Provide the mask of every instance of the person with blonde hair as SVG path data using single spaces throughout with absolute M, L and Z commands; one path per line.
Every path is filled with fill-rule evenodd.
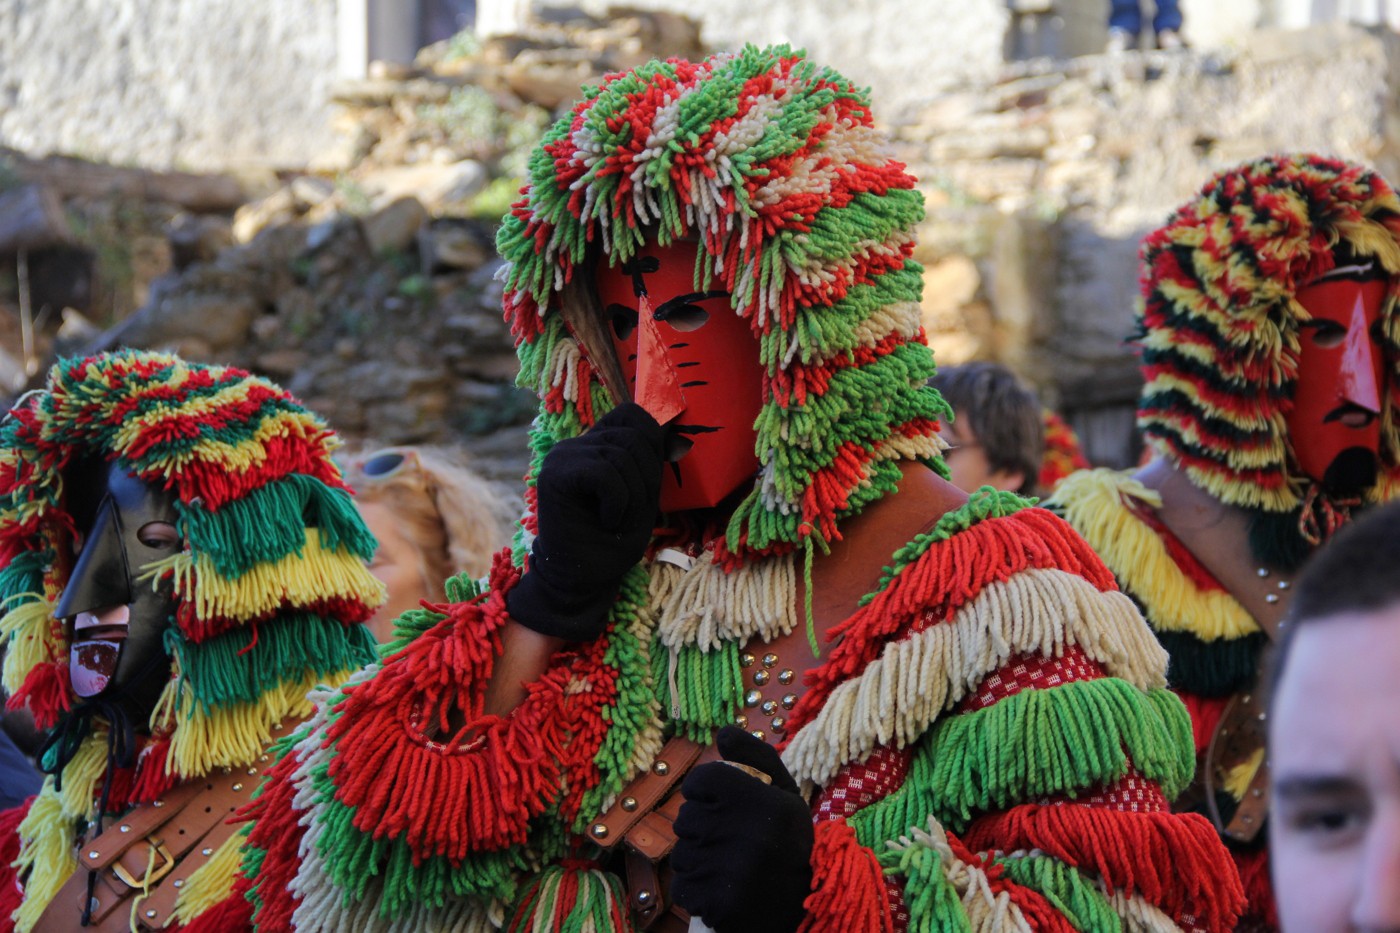
M 373 449 L 347 458 L 346 479 L 356 493 L 356 504 L 379 544 L 369 570 L 388 588 L 388 599 L 367 623 L 381 643 L 392 635 L 392 620 L 424 599 L 439 601 L 445 597 L 445 582 L 460 572 L 477 579 L 488 573 L 493 553 L 509 542 L 511 523 L 520 511 L 519 497 L 501 485 L 488 481 L 467 466 L 459 453 L 446 447 L 408 446 Z

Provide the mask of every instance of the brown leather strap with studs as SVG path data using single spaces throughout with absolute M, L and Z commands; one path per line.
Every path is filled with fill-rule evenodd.
M 240 827 L 227 821 L 250 800 L 269 756 L 265 754 L 257 762 L 178 785 L 158 800 L 135 808 L 118 820 L 107 822 L 103 834 L 83 842 L 78 851 L 78 867 L 47 906 L 36 930 L 78 930 L 88 890 L 90 872 L 97 873 L 89 929 L 97 933 L 127 933 L 131 930 L 132 908 L 136 907 L 135 919 L 140 929 L 161 930 L 171 921 L 176 900 L 189 877 L 205 864 Z M 273 732 L 274 742 L 297 726 L 289 722 Z
M 1244 511 L 1220 502 L 1162 459 L 1138 472 L 1135 477 L 1161 495 L 1163 505 L 1156 513 L 1163 525 L 1246 611 L 1272 641 L 1276 640 L 1291 594 L 1290 582 L 1258 567 L 1250 558 L 1248 517 Z M 1252 690 L 1235 695 L 1225 707 L 1206 750 L 1199 777 L 1204 806 L 1220 834 L 1239 842 L 1253 841 L 1266 822 L 1269 803 L 1269 769 L 1267 759 L 1261 760 L 1229 822 L 1223 820 L 1215 796 L 1220 777 L 1255 759 L 1266 743 L 1266 700 L 1264 679 L 1257 674 Z

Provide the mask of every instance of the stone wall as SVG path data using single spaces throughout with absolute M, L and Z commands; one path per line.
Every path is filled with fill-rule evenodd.
M 1130 424 L 1138 387 L 1137 362 L 1124 341 L 1132 327 L 1139 242 L 1214 173 L 1249 159 L 1277 151 L 1314 151 L 1368 163 L 1390 179 L 1400 178 L 1400 106 L 1396 98 L 1400 40 L 1394 33 L 1333 24 L 1296 32 L 1268 30 L 1247 35 L 1235 48 L 1209 53 L 1134 53 L 1119 57 L 1096 56 L 1055 64 L 1044 61 L 1010 66 L 993 82 L 970 82 L 941 96 L 897 131 L 902 154 L 920 180 L 930 209 L 917 256 L 930 266 L 925 290 L 926 324 L 941 362 L 997 358 L 1017 368 L 1070 414 L 1099 461 L 1122 464 L 1134 458 Z
M 301 165 L 332 140 L 329 88 L 336 72 L 336 0 L 3 0 L 0 4 L 0 144 L 34 154 L 61 152 L 118 164 L 214 169 L 250 164 L 278 166 Z

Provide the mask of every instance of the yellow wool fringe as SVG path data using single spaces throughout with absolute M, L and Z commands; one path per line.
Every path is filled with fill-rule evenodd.
M 912 845 L 919 845 L 935 851 L 940 857 L 944 874 L 953 888 L 959 895 L 971 929 L 975 931 L 996 931 L 1000 933 L 1033 933 L 1032 928 L 1009 892 L 993 892 L 986 874 L 981 868 L 962 861 L 955 856 L 948 843 L 945 831 L 936 819 L 930 818 L 928 831 L 913 827 L 909 836 L 904 836 L 889 845 L 892 850 L 906 849 Z
M 1187 632 L 1204 641 L 1241 638 L 1260 631 L 1256 622 L 1227 591 L 1201 591 L 1172 559 L 1160 537 L 1129 510 L 1125 500 L 1133 497 L 1153 509 L 1161 506 L 1160 496 L 1129 476 L 1105 468 L 1075 473 L 1062 482 L 1049 504 L 1061 510 L 1070 524 L 1081 534 L 1119 580 L 1120 585 L 1138 599 L 1154 629 L 1165 632 Z
M 653 565 L 652 606 L 659 607 L 658 633 L 663 644 L 672 650 L 695 644 L 703 651 L 715 651 L 727 642 L 747 643 L 755 634 L 769 642 L 790 632 L 797 623 L 795 558 L 791 553 L 746 563 L 729 573 L 715 563 L 713 553 L 707 550 L 687 573 L 657 560 Z
M 835 689 L 816 717 L 794 735 L 782 757 L 792 775 L 805 785 L 825 786 L 849 762 L 864 760 L 878 746 L 906 747 L 924 734 L 941 715 L 977 688 L 984 678 L 1020 653 L 1059 657 L 1067 646 L 1074 646 L 1105 667 L 1107 675 L 1122 678 L 1142 690 L 1164 687 L 1167 657 L 1129 598 L 1117 591 L 1101 592 L 1083 578 L 1058 569 L 1025 570 L 1006 580 L 991 583 L 947 620 L 885 647 L 882 656 Z
M 24 900 L 13 916 L 18 932 L 27 933 L 34 928 L 49 903 L 76 869 L 77 863 L 74 851 L 74 836 L 72 823 L 64 817 L 62 804 L 52 788 L 53 780 L 50 776 L 19 827 L 21 849 L 15 864 L 21 875 L 27 875 Z
M 17 606 L 0 618 L 0 634 L 6 638 L 2 678 L 5 690 L 12 693 L 20 688 L 29 672 L 40 664 L 51 662 L 65 655 L 68 647 L 61 640 L 61 630 L 52 617 L 53 604 L 41 598 Z
M 176 713 L 181 726 L 172 734 L 170 758 L 175 773 L 183 778 L 206 775 L 216 768 L 240 766 L 252 761 L 260 755 L 271 740 L 271 731 L 285 720 L 305 718 L 313 707 L 306 694 L 320 683 L 328 683 L 333 686 L 344 681 L 350 672 L 345 672 L 333 677 L 319 677 L 311 672 L 299 680 L 281 684 L 265 692 L 256 702 L 240 703 L 205 712 L 195 700 L 189 687 L 182 689 L 181 700 L 182 711 Z
M 1167 914 L 1141 897 L 1129 895 L 1121 891 L 1112 891 L 1100 880 L 1099 888 L 1106 898 L 1111 908 L 1123 920 L 1123 933 L 1182 933 L 1181 927 Z
M 156 580 L 167 571 L 173 571 L 177 595 L 184 601 L 193 601 L 197 617 L 205 618 L 226 617 L 250 619 L 287 606 L 305 607 L 332 597 L 354 598 L 369 605 L 378 605 L 385 597 L 384 585 L 370 575 L 363 561 L 344 548 L 332 550 L 322 548 L 318 529 L 306 528 L 306 545 L 300 554 L 292 553 L 277 561 L 259 563 L 236 579 L 225 578 L 216 571 L 212 559 L 206 555 L 181 554 L 143 566 L 142 580 Z
M 187 923 L 230 896 L 241 861 L 243 837 L 242 833 L 236 833 L 226 840 L 206 863 L 190 875 L 177 897 L 174 906 L 174 917 L 181 925 Z
M 1224 778 L 1223 784 L 1226 791 L 1233 796 L 1235 800 L 1242 800 L 1248 792 L 1250 785 L 1264 760 L 1265 753 L 1264 748 L 1255 750 L 1247 760 L 1230 769 Z

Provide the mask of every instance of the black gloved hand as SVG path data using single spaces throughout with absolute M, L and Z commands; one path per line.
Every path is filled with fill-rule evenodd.
M 773 779 L 772 785 L 725 763 L 713 762 L 692 769 L 681 786 L 685 801 L 673 826 L 678 839 L 670 857 L 674 875 L 671 891 L 674 901 L 720 933 L 792 933 L 804 918 L 803 904 L 811 885 L 810 857 L 814 842 L 814 828 L 810 811 L 775 749 L 736 726 L 726 726 L 717 735 L 718 750 L 725 759 L 758 769 Z
M 514 620 L 538 633 L 574 641 L 587 641 L 601 634 L 624 574 L 643 557 L 657 516 L 661 481 L 663 429 L 641 406 L 627 402 L 605 415 L 585 434 L 559 442 L 544 458 L 536 484 L 538 529 L 527 571 L 507 596 L 506 608 Z

